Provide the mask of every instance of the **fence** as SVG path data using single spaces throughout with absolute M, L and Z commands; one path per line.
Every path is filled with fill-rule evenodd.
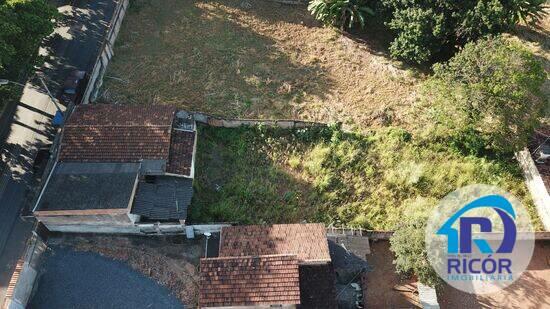
M 532 197 L 540 218 L 546 231 L 550 231 L 550 197 L 547 189 L 532 158 L 528 149 L 524 149 L 516 154 L 516 157 L 524 173 L 526 183 Z
M 92 102 L 96 99 L 98 91 L 102 84 L 104 74 L 110 60 L 114 54 L 113 47 L 127 9 L 129 5 L 129 0 L 120 0 L 117 5 L 110 24 L 108 27 L 106 35 L 95 63 L 82 99 L 82 103 L 85 104 Z
M 326 228 L 327 234 L 332 235 L 355 236 L 359 236 L 368 237 L 369 239 L 380 240 L 389 240 L 393 234 L 393 231 L 389 231 L 369 230 L 361 228 L 337 227 L 331 225 Z

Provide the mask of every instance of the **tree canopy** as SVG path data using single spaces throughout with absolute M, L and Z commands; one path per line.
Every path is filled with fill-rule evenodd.
M 518 43 L 503 37 L 481 39 L 475 43 L 469 43 L 457 54 L 446 63 L 434 65 L 434 74 L 424 85 L 424 109 L 420 113 L 429 115 L 428 123 L 433 123 L 432 134 L 447 139 L 451 144 L 469 153 L 478 155 L 488 151 L 500 154 L 509 154 L 526 146 L 528 139 L 538 125 L 548 105 L 548 99 L 542 91 L 542 86 L 548 77 L 540 61 Z
M 397 272 L 404 275 L 416 275 L 421 283 L 435 287 L 441 284 L 441 280 L 428 261 L 427 252 L 425 244 L 425 231 L 428 219 L 429 211 L 433 208 L 436 203 L 436 199 L 424 198 L 421 197 L 407 201 L 403 206 L 407 208 L 407 212 L 402 218 L 401 223 L 397 226 L 395 231 L 390 240 L 390 249 L 395 255 L 394 263 L 396 267 Z
M 391 44 L 390 51 L 392 56 L 409 62 L 418 63 L 432 62 L 436 60 L 447 59 L 461 46 L 489 34 L 496 34 L 501 33 L 509 29 L 521 20 L 538 19 L 543 12 L 544 0 L 532 0 L 528 1 L 518 0 L 465 0 L 457 1 L 435 0 L 381 0 L 391 12 L 391 17 L 387 25 L 396 32 L 396 37 Z
M 0 77 L 18 78 L 22 72 L 31 69 L 36 62 L 39 45 L 43 38 L 52 33 L 57 15 L 58 14 L 55 8 L 48 4 L 46 0 L 0 0 Z

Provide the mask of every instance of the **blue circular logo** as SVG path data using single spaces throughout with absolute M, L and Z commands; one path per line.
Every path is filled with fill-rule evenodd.
M 534 235 L 529 214 L 517 199 L 510 194 L 494 186 L 480 185 L 471 185 L 455 191 L 445 197 L 434 211 L 428 222 L 425 237 L 428 259 L 431 265 L 441 278 L 450 285 L 465 292 L 479 294 L 493 293 L 508 286 L 519 278 L 530 262 L 534 246 Z

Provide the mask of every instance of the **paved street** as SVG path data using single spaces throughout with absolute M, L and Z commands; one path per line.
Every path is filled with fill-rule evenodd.
M 127 263 L 111 259 L 92 252 L 82 252 L 74 251 L 70 248 L 57 247 L 53 246 L 51 251 L 46 254 L 43 264 L 43 272 L 35 294 L 28 305 L 28 308 L 44 309 L 55 308 L 126 308 L 130 309 L 139 308 L 162 308 L 166 309 L 173 308 L 185 308 L 179 299 L 168 289 L 154 280 L 131 268 Z
M 20 101 L 16 107 L 7 108 L 7 110 L 15 110 L 9 129 L 2 138 L 0 173 L 0 304 L 3 303 L 6 288 L 17 260 L 21 255 L 32 227 L 32 223 L 23 221 L 19 216 L 22 208 L 32 200 L 31 190 L 36 187 L 37 179 L 32 170 L 32 165 L 38 149 L 52 141 L 56 131 L 51 125 L 51 121 L 57 109 L 48 96 L 38 77 L 42 77 L 55 97 L 61 89 L 65 78 L 73 69 L 90 71 L 93 65 L 109 21 L 116 5 L 116 0 L 91 1 L 79 0 L 66 4 L 60 4 L 57 9 L 66 17 L 60 24 L 53 35 L 47 39 L 40 53 L 46 56 L 46 62 L 24 87 L 23 94 Z

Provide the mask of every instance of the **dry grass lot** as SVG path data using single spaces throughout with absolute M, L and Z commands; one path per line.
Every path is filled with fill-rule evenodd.
M 398 123 L 410 102 L 414 99 L 415 87 L 419 80 L 415 72 L 398 68 L 385 56 L 383 36 L 388 34 L 371 27 L 366 36 L 374 41 L 360 43 L 316 23 L 307 11 L 305 6 L 289 6 L 266 1 L 236 0 L 155 1 L 145 0 L 134 0 L 125 18 L 115 49 L 116 54 L 106 75 L 122 79 L 105 78 L 104 97 L 107 101 L 139 104 L 160 103 L 173 103 L 183 108 L 232 117 L 263 118 L 295 118 L 328 121 L 341 121 L 359 126 Z

